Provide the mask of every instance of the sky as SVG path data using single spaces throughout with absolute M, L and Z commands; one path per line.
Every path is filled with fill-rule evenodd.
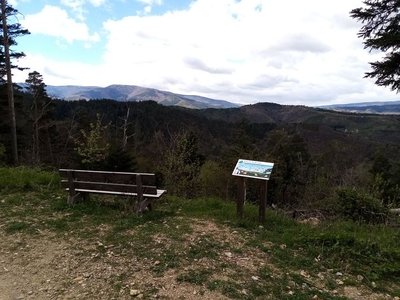
M 382 53 L 371 53 L 363 47 L 362 40 L 356 37 L 361 25 L 348 15 L 351 10 L 363 5 L 362 0 L 341 0 L 331 1 L 309 0 L 90 0 L 8 0 L 19 12 L 18 21 L 32 33 L 28 36 L 19 37 L 16 50 L 23 50 L 27 56 L 19 61 L 19 65 L 31 68 L 25 72 L 14 71 L 14 82 L 24 82 L 31 71 L 39 71 L 47 85 L 74 85 L 107 86 L 113 84 L 136 85 L 184 94 L 197 95 L 244 104 L 267 102 L 313 106 L 343 103 L 399 100 L 398 95 L 387 87 L 377 87 L 373 80 L 364 78 L 364 73 L 370 70 L 368 62 L 377 61 Z

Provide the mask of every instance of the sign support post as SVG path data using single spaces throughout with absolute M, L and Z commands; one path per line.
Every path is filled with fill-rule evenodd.
M 261 187 L 261 195 L 259 201 L 259 222 L 264 224 L 266 216 L 267 195 L 268 187 L 268 181 L 270 177 L 274 164 L 272 163 L 247 160 L 239 159 L 232 174 L 232 175 L 240 177 L 238 181 L 237 209 L 237 215 L 238 219 L 242 219 L 244 210 L 244 204 L 246 196 L 246 178 L 252 178 L 257 179 L 264 180 Z
M 266 213 L 267 197 L 268 185 L 268 181 L 264 181 L 266 182 L 262 182 L 262 186 L 261 195 L 259 202 L 259 221 L 260 223 L 264 223 L 265 221 Z
M 238 177 L 238 186 L 237 205 L 237 217 L 238 219 L 242 219 L 243 217 L 244 204 L 246 195 L 246 181 L 244 177 L 240 177 L 239 179 Z

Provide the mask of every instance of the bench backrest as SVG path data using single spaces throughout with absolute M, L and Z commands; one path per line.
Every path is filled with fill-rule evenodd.
M 63 186 L 67 188 L 90 190 L 106 191 L 122 193 L 131 193 L 157 195 L 157 189 L 155 185 L 155 175 L 150 173 L 137 173 L 121 172 L 99 171 L 84 170 L 64 169 L 60 169 L 59 172 L 61 177 L 66 178 L 61 181 Z

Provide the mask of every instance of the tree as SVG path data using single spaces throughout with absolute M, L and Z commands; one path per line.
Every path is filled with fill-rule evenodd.
M 4 81 L 3 77 L 6 76 L 8 101 L 9 103 L 9 108 L 11 129 L 12 143 L 12 155 L 14 164 L 18 164 L 18 150 L 17 143 L 16 122 L 16 118 L 14 104 L 14 95 L 11 69 L 15 68 L 22 69 L 11 63 L 12 59 L 17 59 L 25 56 L 23 52 L 17 52 L 11 51 L 10 47 L 17 45 L 15 38 L 19 36 L 29 34 L 29 30 L 23 29 L 19 22 L 15 22 L 16 17 L 13 22 L 8 22 L 11 17 L 15 17 L 18 13 L 18 11 L 9 5 L 8 5 L 6 0 L 0 0 L 1 16 L 1 33 L 0 37 L 2 48 L 0 51 L 0 75 L 3 81 Z
M 36 164 L 40 163 L 40 141 L 39 136 L 41 125 L 41 121 L 45 115 L 48 107 L 50 103 L 46 90 L 46 86 L 43 80 L 43 76 L 37 71 L 34 71 L 28 74 L 28 79 L 26 80 L 28 92 L 32 97 L 31 113 L 30 113 L 32 121 L 32 162 Z
M 81 130 L 81 138 L 75 141 L 77 145 L 76 150 L 78 154 L 81 158 L 81 162 L 84 167 L 91 169 L 95 169 L 102 165 L 105 160 L 109 155 L 110 145 L 107 141 L 105 136 L 105 132 L 107 132 L 108 125 L 102 125 L 101 119 L 98 113 L 96 123 L 90 123 L 90 131 Z
M 365 7 L 357 8 L 351 11 L 351 17 L 364 24 L 357 35 L 364 40 L 365 48 L 371 50 L 378 50 L 386 53 L 382 60 L 370 63 L 373 71 L 366 73 L 365 77 L 374 78 L 376 79 L 375 83 L 380 86 L 388 86 L 396 92 L 400 92 L 400 16 L 399 12 L 400 6 L 400 1 L 396 0 L 364 0 Z
M 198 190 L 198 177 L 201 166 L 204 161 L 204 157 L 198 153 L 198 139 L 194 133 L 185 131 L 172 137 L 169 147 L 165 152 L 164 157 L 164 162 L 163 171 L 168 189 L 172 194 L 174 194 L 186 197 L 193 197 Z

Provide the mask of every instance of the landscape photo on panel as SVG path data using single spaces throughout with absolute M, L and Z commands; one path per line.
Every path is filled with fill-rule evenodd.
M 232 175 L 237 176 L 247 177 L 261 179 L 265 180 L 269 180 L 274 164 L 275 163 L 265 162 L 255 161 L 249 160 L 239 159 L 236 165 L 232 174 Z

